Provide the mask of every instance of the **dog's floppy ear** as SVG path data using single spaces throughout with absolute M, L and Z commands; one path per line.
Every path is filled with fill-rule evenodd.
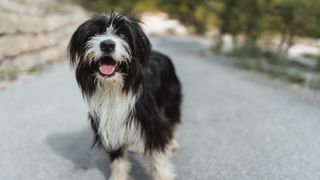
M 127 21 L 129 22 L 130 26 L 130 31 L 132 39 L 133 47 L 133 55 L 135 59 L 141 61 L 141 63 L 143 66 L 147 66 L 148 65 L 151 51 L 151 44 L 149 39 L 143 30 L 139 23 L 142 23 L 138 20 L 130 17 Z
M 69 56 L 70 60 L 70 64 L 74 67 L 78 62 L 79 60 L 83 58 L 86 46 L 86 43 L 93 34 L 98 31 L 101 31 L 100 27 L 106 27 L 108 17 L 104 15 L 95 15 L 90 19 L 81 24 L 73 34 L 69 42 L 68 49 Z
M 73 66 L 73 67 L 77 64 L 78 60 L 79 59 L 81 55 L 79 54 L 81 51 L 83 45 L 85 41 L 85 36 L 82 34 L 85 32 L 84 29 L 88 21 L 86 21 L 77 28 L 77 29 L 73 34 L 69 42 L 68 47 L 68 52 L 71 66 Z

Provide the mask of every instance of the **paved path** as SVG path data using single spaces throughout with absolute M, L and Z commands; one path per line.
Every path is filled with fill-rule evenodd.
M 316 93 L 287 87 L 229 66 L 217 61 L 220 57 L 216 57 L 203 55 L 201 49 L 208 47 L 208 42 L 195 38 L 164 38 L 154 40 L 154 47 L 168 53 L 174 60 L 184 87 L 183 124 L 179 129 L 177 138 L 182 148 L 172 156 L 176 168 L 179 180 L 284 180 L 320 180 L 320 94 Z M 102 180 L 109 176 L 108 157 L 100 150 L 90 148 L 92 136 L 86 116 L 86 106 L 82 100 L 72 73 L 66 63 L 59 63 L 41 75 L 27 78 L 16 83 L 4 91 L 0 91 L 0 179 L 7 180 Z M 130 155 L 130 159 L 133 164 L 131 175 L 138 180 L 150 179 L 142 158 Z

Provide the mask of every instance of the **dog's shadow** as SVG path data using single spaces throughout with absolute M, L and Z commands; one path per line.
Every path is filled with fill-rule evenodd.
M 96 168 L 104 175 L 107 180 L 110 175 L 110 162 L 107 154 L 102 149 L 96 148 L 91 149 L 90 147 L 92 143 L 93 137 L 91 130 L 87 128 L 79 132 L 75 133 L 60 133 L 51 135 L 47 138 L 47 142 L 52 149 L 59 154 L 65 158 L 73 162 L 75 170 L 76 169 L 86 170 Z M 131 168 L 130 175 L 133 179 L 146 180 L 151 179 L 146 170 L 141 163 L 141 157 L 137 156 L 133 156 L 132 154 L 128 153 L 128 157 L 131 163 Z

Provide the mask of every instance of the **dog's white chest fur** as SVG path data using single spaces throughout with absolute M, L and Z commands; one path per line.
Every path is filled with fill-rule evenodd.
M 128 123 L 131 117 L 130 114 L 134 109 L 135 104 L 137 99 L 137 95 L 130 92 L 127 94 L 121 92 L 121 87 L 113 84 L 111 87 L 101 88 L 99 87 L 95 94 L 90 98 L 88 100 L 89 107 L 90 109 L 90 113 L 95 114 L 98 118 L 99 122 L 98 131 L 102 143 L 107 150 L 114 150 L 119 148 L 123 146 L 132 146 L 140 149 L 143 145 L 143 141 L 141 138 L 141 133 L 139 125 L 134 120 L 130 121 L 133 123 Z

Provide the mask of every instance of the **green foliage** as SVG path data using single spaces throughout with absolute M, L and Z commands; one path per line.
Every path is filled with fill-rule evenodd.
M 319 73 L 320 71 L 320 56 L 319 59 L 317 61 L 316 69 Z
M 183 0 L 185 1 L 177 0 L 157 0 L 156 4 L 160 9 L 166 11 L 171 17 L 179 19 L 182 23 L 189 25 L 193 25 L 198 33 L 204 33 L 206 30 L 209 19 L 212 14 L 207 11 L 206 6 L 207 1 L 205 0 L 197 0 L 199 1 L 191 0 Z
M 283 81 L 298 84 L 303 84 L 307 82 L 306 75 L 305 77 L 305 72 L 308 71 L 308 68 L 302 65 L 290 60 L 280 56 L 275 56 L 272 58 L 268 59 L 264 58 L 254 59 L 248 58 L 244 58 L 236 59 L 236 65 L 240 67 L 248 70 L 262 73 L 267 75 L 272 78 L 278 79 Z M 320 81 L 315 79 L 314 79 L 307 85 L 315 89 L 320 89 Z
M 123 13 L 129 15 L 136 15 L 140 12 L 148 10 L 151 11 L 156 11 L 155 4 L 156 0 L 139 0 L 135 1 L 125 0 L 73 0 L 79 3 L 84 7 L 90 10 L 94 11 L 98 13 L 110 13 L 111 11 L 115 11 Z
M 262 50 L 258 47 L 257 42 L 263 34 L 275 34 L 280 35 L 281 40 L 278 46 L 278 52 L 282 53 L 286 53 L 290 47 L 294 44 L 296 36 L 300 36 L 314 38 L 320 38 L 320 5 L 319 0 L 227 0 L 138 0 L 134 1 L 122 0 L 73 0 L 81 3 L 84 7 L 97 12 L 109 12 L 113 10 L 121 12 L 130 15 L 137 15 L 143 11 L 162 11 L 167 12 L 170 16 L 179 20 L 183 23 L 187 25 L 193 26 L 197 33 L 205 33 L 209 28 L 216 27 L 220 30 L 220 35 L 217 41 L 215 49 L 218 53 L 223 45 L 222 37 L 226 34 L 232 35 L 235 43 L 238 36 L 244 37 L 243 47 L 235 45 L 232 47 L 237 47 L 234 53 L 242 56 L 246 55 L 251 56 L 258 56 L 263 55 Z
M 294 36 L 303 36 L 316 38 L 320 38 L 320 5 L 319 0 L 230 0 L 143 0 L 137 0 L 133 1 L 123 0 L 72 0 L 81 3 L 84 7 L 97 12 L 109 12 L 113 10 L 132 15 L 136 15 L 143 11 L 165 11 L 172 17 L 179 19 L 182 23 L 194 26 L 198 33 L 204 33 L 209 27 L 219 27 L 221 34 L 230 34 L 235 36 L 239 34 L 245 35 L 248 43 L 255 43 L 262 33 L 271 32 L 282 34 L 284 43 L 288 44 L 293 43 Z
M 249 44 L 247 44 L 240 47 L 236 49 L 235 49 L 228 54 L 234 56 L 241 58 L 245 57 L 256 58 L 264 56 L 264 52 L 262 51 L 260 47 L 253 43 Z
M 315 89 L 316 89 L 320 90 L 320 79 L 315 79 L 311 81 L 310 84 L 310 88 Z

